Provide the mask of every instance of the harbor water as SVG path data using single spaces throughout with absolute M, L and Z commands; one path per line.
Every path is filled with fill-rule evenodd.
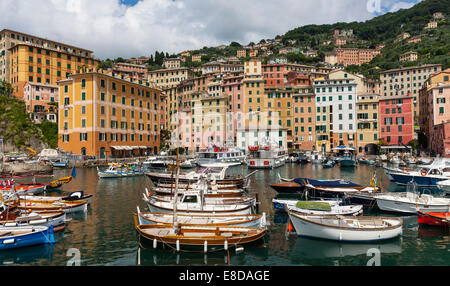
M 274 170 L 260 170 L 251 176 L 249 192 L 258 194 L 259 203 L 259 213 L 266 212 L 269 224 L 267 234 L 262 243 L 246 246 L 243 251 L 236 253 L 235 249 L 228 253 L 220 252 L 207 254 L 191 252 L 177 253 L 171 249 L 153 249 L 152 245 L 141 244 L 134 226 L 133 216 L 138 205 L 141 210 L 146 210 L 146 205 L 142 199 L 145 188 L 150 186 L 150 181 L 146 176 L 114 179 L 99 179 L 95 168 L 77 169 L 77 177 L 59 191 L 55 191 L 47 195 L 59 195 L 83 189 L 87 194 L 94 194 L 87 213 L 68 214 L 71 220 L 65 230 L 55 233 L 56 244 L 4 251 L 0 252 L 0 265 L 62 266 L 69 265 L 96 266 L 131 266 L 135 265 L 154 266 L 188 265 L 247 266 L 299 266 L 303 265 L 322 266 L 363 266 L 375 263 L 382 266 L 450 266 L 449 233 L 444 228 L 419 226 L 416 216 L 383 213 L 377 210 L 364 210 L 364 215 L 377 215 L 403 217 L 403 236 L 388 241 L 372 243 L 346 243 L 299 237 L 287 232 L 288 220 L 287 214 L 274 212 L 271 199 L 279 196 L 269 185 L 278 181 L 278 174 L 285 178 L 305 177 L 319 179 L 344 179 L 366 186 L 376 171 L 379 186 L 385 191 L 405 191 L 406 187 L 401 187 L 389 181 L 383 169 L 373 166 L 363 165 L 347 169 L 337 166 L 325 170 L 319 165 L 301 165 L 288 163 Z M 244 165 L 229 168 L 228 173 L 245 175 L 253 172 Z M 54 172 L 56 178 L 70 175 L 71 169 L 62 169 Z M 438 190 L 431 190 L 433 194 L 439 194 Z

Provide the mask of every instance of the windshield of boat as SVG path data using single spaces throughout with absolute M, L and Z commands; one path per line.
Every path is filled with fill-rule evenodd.
M 184 203 L 196 203 L 198 202 L 197 197 L 198 196 L 192 195 L 186 195 L 183 200 Z

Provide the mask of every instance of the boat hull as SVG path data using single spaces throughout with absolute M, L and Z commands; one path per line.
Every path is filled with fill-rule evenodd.
M 3 233 L 8 232 L 17 232 L 21 230 L 28 231 L 24 234 L 14 235 L 0 238 L 0 250 L 19 248 L 37 245 L 50 243 L 54 243 L 53 232 L 53 228 L 51 227 L 0 227 L 0 231 Z M 35 231 L 31 231 L 31 229 L 35 229 Z
M 395 183 L 399 185 L 407 185 L 412 181 L 414 181 L 418 187 L 437 187 L 437 183 L 441 181 L 447 180 L 450 178 L 442 178 L 427 176 L 419 176 L 407 174 L 393 173 L 391 171 L 390 175 Z
M 427 205 L 422 203 L 410 202 L 401 201 L 397 200 L 385 199 L 377 197 L 377 205 L 380 210 L 391 212 L 415 214 L 419 211 L 424 212 L 449 212 L 449 204 L 437 204 Z
M 326 225 L 316 223 L 306 219 L 302 219 L 302 216 L 298 216 L 294 214 L 290 213 L 290 218 L 294 228 L 298 236 L 310 237 L 338 241 L 345 241 L 360 242 L 384 240 L 395 238 L 402 234 L 402 223 L 395 227 L 384 229 L 370 229 L 362 231 L 361 229 L 355 229 L 340 227 L 333 227 Z
M 450 220 L 449 222 L 450 215 L 449 213 L 441 212 L 443 213 L 425 212 L 420 212 L 420 211 L 417 213 L 418 217 L 418 223 L 421 224 L 433 226 L 445 227 L 449 227 L 450 225 Z

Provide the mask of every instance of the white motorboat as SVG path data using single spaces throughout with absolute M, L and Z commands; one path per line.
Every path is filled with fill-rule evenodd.
M 266 145 L 264 146 L 248 146 L 249 152 L 247 158 L 247 162 L 248 168 L 261 169 L 271 169 L 279 167 L 285 164 L 288 157 L 286 150 L 278 146 Z
M 402 218 L 386 217 L 365 217 L 361 216 L 355 217 L 331 216 L 311 216 L 298 214 L 294 212 L 289 212 L 289 216 L 297 235 L 331 240 L 342 241 L 363 242 L 389 239 L 397 237 L 401 235 L 403 222 Z
M 233 147 L 228 148 L 223 146 L 223 148 L 215 146 L 211 146 L 200 150 L 197 154 L 198 158 L 197 159 L 197 164 L 202 167 L 214 168 L 215 167 L 226 167 L 240 165 L 245 161 L 245 155 L 243 151 L 237 148 Z
M 433 197 L 432 195 L 426 194 L 419 195 L 418 193 L 410 192 L 403 192 L 399 193 L 391 193 L 379 195 L 375 196 L 379 208 L 384 211 L 415 214 L 419 211 L 426 212 L 449 212 L 450 208 L 450 199 Z
M 310 161 L 314 164 L 322 164 L 325 158 L 323 154 L 322 153 L 318 151 L 314 151 L 310 158 Z
M 182 214 L 219 214 L 223 215 L 232 214 L 247 215 L 253 213 L 254 206 L 251 204 L 205 204 L 199 193 L 196 192 L 191 194 L 184 194 L 176 200 L 177 208 L 177 213 Z M 150 212 L 165 213 L 173 213 L 174 209 L 175 201 L 163 201 L 157 200 L 148 195 L 148 193 L 143 195 L 143 199 L 147 204 Z
M 144 175 L 144 170 L 143 170 L 138 166 L 134 164 L 126 164 L 114 163 L 110 163 L 108 168 L 105 170 L 101 170 L 97 167 L 98 176 L 101 178 L 116 178 L 131 177 L 140 176 Z
M 448 180 L 437 182 L 437 187 L 441 190 L 447 195 L 450 195 L 450 179 Z

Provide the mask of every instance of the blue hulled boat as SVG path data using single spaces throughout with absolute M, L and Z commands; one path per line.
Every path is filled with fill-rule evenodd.
M 10 249 L 38 245 L 42 244 L 55 243 L 53 232 L 53 226 L 48 227 L 46 226 L 23 226 L 21 227 L 0 227 L 0 250 Z
M 405 170 L 397 172 L 393 171 L 389 171 L 389 175 L 396 184 L 401 185 L 408 185 L 408 183 L 413 182 L 419 187 L 437 187 L 437 183 L 443 181 L 450 179 L 450 168 L 444 163 L 446 162 L 437 161 L 430 166 L 424 167 L 416 171 L 407 171 Z

